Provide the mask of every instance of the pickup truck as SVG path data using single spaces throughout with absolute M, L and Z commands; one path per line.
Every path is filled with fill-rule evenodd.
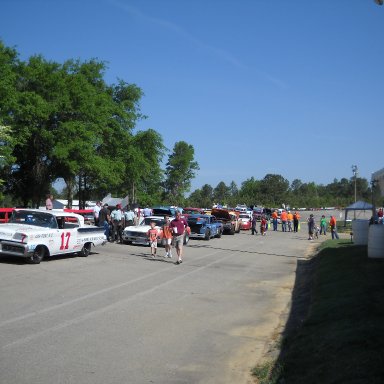
M 188 224 L 191 230 L 190 234 L 190 238 L 202 238 L 208 240 L 213 237 L 217 237 L 220 238 L 223 232 L 223 224 L 219 221 L 217 221 L 215 216 L 202 214 L 190 214 L 187 218 Z
M 76 253 L 82 256 L 87 257 L 90 253 L 92 246 L 104 245 L 106 242 L 106 237 L 102 228 L 84 224 L 84 217 L 80 215 L 60 210 L 14 209 L 8 223 L 0 224 L 0 255 L 6 255 L 22 257 L 33 264 L 39 264 L 44 257 L 65 254 Z

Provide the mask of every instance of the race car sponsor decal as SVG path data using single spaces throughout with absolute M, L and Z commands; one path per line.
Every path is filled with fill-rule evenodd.
M 35 238 L 51 238 L 53 237 L 53 233 L 43 233 L 41 234 L 37 234 L 36 233 Z

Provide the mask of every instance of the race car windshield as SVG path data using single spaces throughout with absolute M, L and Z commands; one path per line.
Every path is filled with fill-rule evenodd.
M 26 211 L 14 211 L 11 216 L 10 223 L 23 224 L 33 225 L 36 226 L 48 228 L 58 228 L 56 219 L 53 215 L 46 213 L 42 212 Z

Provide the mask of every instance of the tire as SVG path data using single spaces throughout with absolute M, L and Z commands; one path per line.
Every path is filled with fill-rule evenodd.
M 85 243 L 83 247 L 79 254 L 82 257 L 88 257 L 91 251 L 92 244 L 90 243 Z
M 45 255 L 45 251 L 44 247 L 40 246 L 38 246 L 34 251 L 32 255 L 28 258 L 28 261 L 32 264 L 38 264 L 41 262 Z
M 222 229 L 219 229 L 217 235 L 216 236 L 217 238 L 221 238 L 222 236 Z
M 206 241 L 210 240 L 211 235 L 210 230 L 207 229 L 205 233 L 204 240 L 206 240 Z
M 229 232 L 230 235 L 234 235 L 235 233 L 235 228 L 232 226 Z
M 239 225 L 237 230 L 236 233 L 240 233 L 241 227 L 240 229 L 240 225 Z
M 189 234 L 187 233 L 185 233 L 183 244 L 184 245 L 188 245 L 189 241 Z

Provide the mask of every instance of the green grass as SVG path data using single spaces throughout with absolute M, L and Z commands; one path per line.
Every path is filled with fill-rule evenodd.
M 260 383 L 309 384 L 347 383 L 351 384 L 364 383 L 384 383 L 384 260 L 367 258 L 367 247 L 355 246 L 346 240 L 324 242 L 318 255 L 310 262 L 314 268 L 310 286 L 306 288 L 311 290 L 311 298 L 306 316 L 300 327 L 287 331 L 283 338 L 279 357 L 269 369 L 269 377 L 263 378 L 256 373 Z

